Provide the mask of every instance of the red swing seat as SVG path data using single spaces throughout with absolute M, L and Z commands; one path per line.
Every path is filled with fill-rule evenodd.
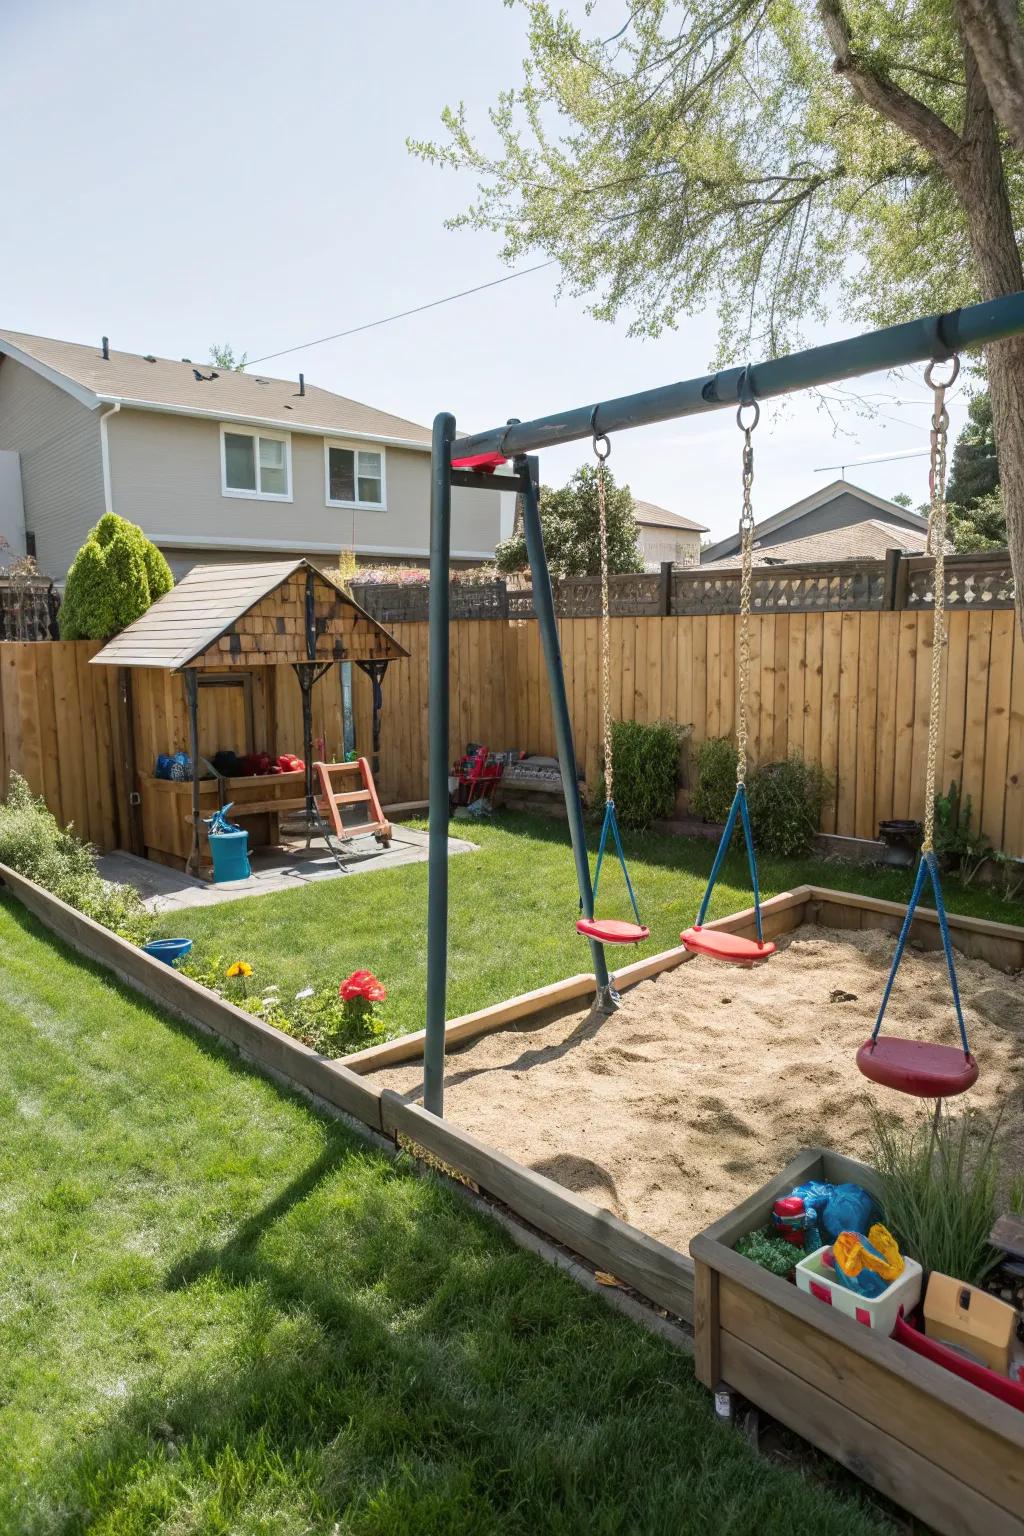
M 859 1071 L 872 1081 L 912 1096 L 939 1099 L 965 1093 L 975 1082 L 979 1074 L 978 1064 L 971 1054 L 958 1047 L 898 1037 L 880 1035 L 873 1040 L 869 1038 L 859 1049 L 856 1059 Z
M 706 929 L 695 925 L 680 933 L 680 942 L 691 952 L 724 962 L 744 966 L 750 966 L 766 959 L 775 952 L 776 946 L 771 940 L 759 942 L 721 929 Z
M 581 918 L 577 922 L 576 927 L 578 932 L 601 943 L 622 944 L 645 942 L 649 937 L 649 930 L 645 925 L 619 920 L 610 919 L 606 920 Z

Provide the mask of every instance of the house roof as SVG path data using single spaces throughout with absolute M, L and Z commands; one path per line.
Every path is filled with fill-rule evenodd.
M 409 653 L 375 620 L 328 577 L 305 559 L 193 567 L 180 582 L 90 659 L 92 664 L 177 670 L 196 662 L 240 621 L 298 572 L 311 571 L 331 598 L 331 605 L 369 627 L 363 631 L 372 643 L 345 650 L 354 659 L 369 659 L 370 651 L 385 658 L 405 656 Z M 221 659 L 224 665 L 236 660 L 246 666 L 308 660 L 305 633 L 296 633 L 280 647 L 278 634 L 263 648 L 254 632 L 255 645 L 242 654 L 229 652 Z M 336 659 L 328 645 L 319 644 L 328 634 L 318 626 L 318 660 Z
M 662 507 L 642 500 L 634 500 L 634 512 L 637 523 L 645 527 L 663 527 L 703 533 L 708 531 L 707 527 Z
M 856 524 L 762 547 L 755 543 L 753 558 L 755 566 L 864 559 L 882 559 L 888 549 L 898 549 L 909 554 L 924 553 L 927 540 L 927 529 L 901 528 L 881 520 L 869 519 Z M 740 561 L 738 552 L 717 560 L 702 561 L 701 568 L 738 568 Z
M 844 494 L 850 494 L 875 510 L 885 512 L 887 521 L 896 522 L 911 529 L 927 530 L 927 519 L 917 512 L 868 491 L 844 479 L 840 478 L 755 525 L 755 539 L 777 531 Z M 739 532 L 734 532 L 709 547 L 702 564 L 714 563 L 737 552 L 739 547 Z
M 122 406 L 272 426 L 302 432 L 337 434 L 429 451 L 431 429 L 308 383 L 300 396 L 298 383 L 254 371 L 217 370 L 211 363 L 152 358 L 112 349 L 106 361 L 100 346 L 49 339 L 13 331 L 0 331 L 0 352 L 30 368 L 93 409 L 102 404 L 120 402 Z

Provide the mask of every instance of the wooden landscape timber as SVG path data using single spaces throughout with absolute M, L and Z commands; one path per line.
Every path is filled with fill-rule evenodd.
M 690 1247 L 695 1263 L 695 1367 L 699 1379 L 712 1390 L 733 1389 L 851 1469 L 872 1486 L 947 1536 L 1020 1536 L 1024 1530 L 1024 1414 L 880 1334 L 845 1317 L 733 1251 L 738 1238 L 767 1222 L 774 1200 L 806 1179 L 850 1180 L 870 1188 L 876 1183 L 871 1169 L 832 1152 L 814 1149 L 802 1153 L 757 1193 L 692 1240 Z

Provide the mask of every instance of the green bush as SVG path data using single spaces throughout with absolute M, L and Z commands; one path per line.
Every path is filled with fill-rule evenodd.
M 928 1270 L 936 1270 L 974 1285 L 980 1284 L 999 1259 L 987 1240 L 997 1214 L 1000 1165 L 995 1137 L 999 1124 L 987 1125 L 970 1111 L 954 1116 L 944 1111 L 934 1123 L 930 1115 L 911 1127 L 888 1119 L 876 1110 L 873 1118 L 872 1161 L 881 1179 L 880 1194 L 887 1224 L 903 1250 Z
M 62 639 L 109 639 L 146 612 L 153 602 L 171 589 L 174 580 L 162 553 L 147 539 L 139 527 L 111 513 L 105 514 L 90 532 L 69 569 L 59 620 Z
M 737 765 L 737 750 L 730 737 L 714 737 L 701 742 L 696 752 L 696 785 L 690 801 L 690 808 L 694 814 L 709 822 L 725 822 L 735 793 Z
M 808 762 L 796 753 L 786 760 L 758 768 L 747 784 L 748 801 L 755 842 L 761 852 L 779 856 L 794 856 L 807 852 L 819 827 L 822 813 L 832 791 L 831 781 L 818 764 Z
M 103 880 L 96 870 L 93 848 L 76 837 L 71 827 L 61 828 L 42 798 L 35 798 L 25 780 L 16 773 L 11 776 L 6 802 L 0 803 L 0 862 L 29 878 L 71 906 L 130 941 L 142 944 L 152 932 L 152 920 L 134 887 Z
M 636 830 L 646 830 L 653 820 L 670 817 L 674 809 L 679 776 L 679 763 L 682 732 L 676 723 L 665 721 L 648 724 L 634 721 L 613 721 L 611 729 L 615 806 L 620 825 Z M 605 799 L 603 774 L 600 786 L 600 800 Z

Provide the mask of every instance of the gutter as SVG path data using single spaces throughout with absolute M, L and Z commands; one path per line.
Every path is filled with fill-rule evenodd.
M 296 434 L 313 435 L 322 438 L 376 443 L 430 454 L 432 444 L 381 434 L 374 434 L 338 427 L 331 427 L 249 415 L 211 410 L 206 411 L 190 407 L 160 402 L 99 394 L 98 401 L 137 410 L 184 416 L 194 419 L 231 422 Z
M 113 513 L 108 430 L 108 423 L 111 417 L 119 413 L 121 409 L 121 401 L 114 401 L 108 410 L 102 413 L 100 417 L 101 458 L 102 470 L 104 505 L 104 513 Z

